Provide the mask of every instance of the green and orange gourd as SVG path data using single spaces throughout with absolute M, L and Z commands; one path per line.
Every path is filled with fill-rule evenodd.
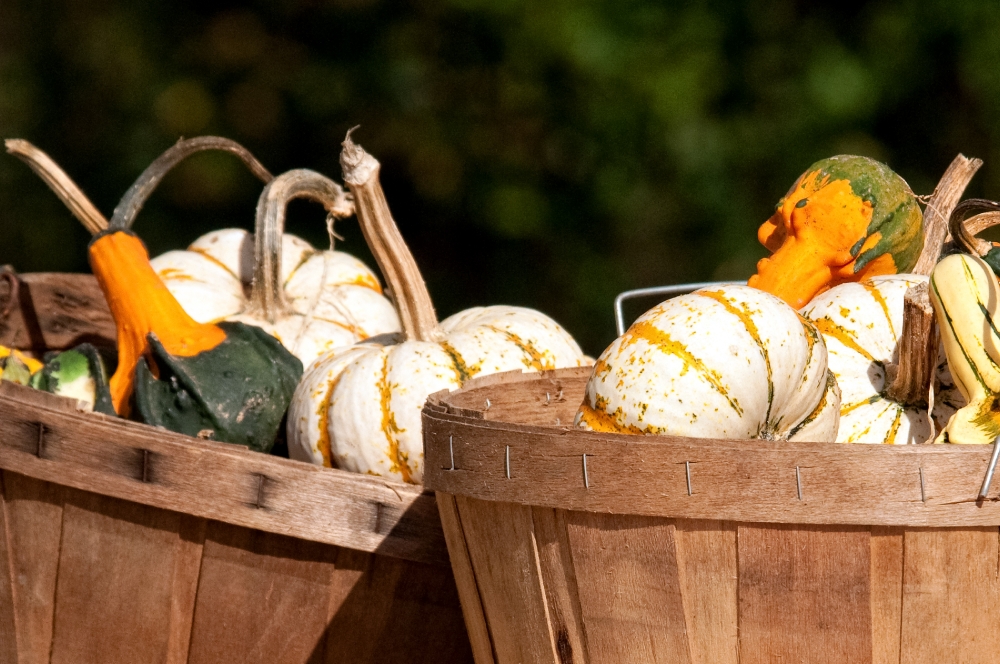
M 96 234 L 88 249 L 89 263 L 105 296 L 117 328 L 118 365 L 109 382 L 111 404 L 119 416 L 130 416 L 149 424 L 185 434 L 241 444 L 260 451 L 270 450 L 302 370 L 302 364 L 279 341 L 259 328 L 238 322 L 200 323 L 188 315 L 151 266 L 148 252 L 139 238 L 127 228 L 118 214 L 109 224 L 60 169 L 45 180 L 74 211 L 89 210 L 89 228 L 107 227 Z
M 841 155 L 816 162 L 800 177 L 777 206 L 775 213 L 758 230 L 758 240 L 773 254 L 759 261 L 756 273 L 747 284 L 776 295 L 796 309 L 801 308 L 818 294 L 841 283 L 856 282 L 875 276 L 907 272 L 915 265 L 923 246 L 922 214 L 914 195 L 904 180 L 885 165 L 867 157 Z

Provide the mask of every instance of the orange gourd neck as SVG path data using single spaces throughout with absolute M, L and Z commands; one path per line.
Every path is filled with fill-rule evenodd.
M 149 353 L 148 334 L 154 334 L 169 354 L 190 357 L 216 347 L 226 339 L 226 333 L 217 325 L 198 323 L 188 315 L 163 283 L 150 265 L 148 252 L 139 238 L 125 231 L 115 230 L 98 236 L 90 245 L 89 258 L 92 269 L 104 293 L 117 328 L 118 368 L 109 382 L 113 405 L 118 415 L 127 415 L 133 389 L 135 369 L 139 358 Z M 150 370 L 158 371 L 154 364 Z
M 779 205 L 777 211 L 758 231 L 758 240 L 774 253 L 758 262 L 758 273 L 749 279 L 749 285 L 777 296 L 796 309 L 803 307 L 816 295 L 838 284 L 883 274 L 894 274 L 898 270 L 889 254 L 868 263 L 860 272 L 855 272 L 855 257 L 878 242 L 880 234 L 866 235 L 872 216 L 872 205 L 855 194 L 846 180 L 834 180 L 815 171 L 805 175 Z M 863 247 L 857 246 L 864 239 Z

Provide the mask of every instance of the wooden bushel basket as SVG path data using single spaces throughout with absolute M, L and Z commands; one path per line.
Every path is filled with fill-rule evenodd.
M 471 381 L 459 392 L 433 395 L 424 410 L 426 486 L 435 490 L 477 663 L 690 663 L 707 664 L 783 662 L 1000 662 L 1000 489 L 995 482 L 986 501 L 976 501 L 993 446 L 893 446 L 715 440 L 596 433 L 571 428 L 591 369 L 570 369 L 538 374 L 503 374 Z
M 417 487 L 255 453 L 241 447 L 198 440 L 111 417 L 78 411 L 70 400 L 7 383 L 0 383 L 0 526 L 0 662 L 135 663 L 468 662 L 472 657 L 433 496 Z M 34 352 L 70 347 L 82 341 L 112 345 L 116 330 L 96 281 L 89 275 L 35 274 L 0 282 L 0 343 Z

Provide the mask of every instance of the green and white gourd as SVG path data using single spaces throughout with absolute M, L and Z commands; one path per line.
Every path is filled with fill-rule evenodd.
M 926 442 L 932 433 L 927 406 L 902 404 L 887 396 L 886 366 L 897 360 L 897 349 L 903 325 L 904 295 L 909 288 L 928 281 L 928 277 L 914 274 L 877 276 L 860 283 L 841 284 L 817 296 L 802 310 L 802 314 L 812 321 L 823 336 L 827 348 L 830 368 L 836 376 L 841 392 L 840 423 L 836 441 L 846 443 L 908 444 Z M 966 403 L 950 376 L 944 354 L 940 351 L 933 410 L 934 429 L 940 432 L 955 411 Z

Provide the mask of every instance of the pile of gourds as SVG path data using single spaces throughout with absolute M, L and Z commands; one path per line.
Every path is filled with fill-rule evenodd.
M 927 205 L 926 219 L 908 185 L 885 165 L 864 157 L 840 156 L 814 163 L 795 183 L 757 234 L 770 253 L 747 284 L 707 288 L 663 302 L 644 314 L 598 358 L 575 422 L 578 427 L 599 431 L 715 438 L 860 443 L 992 443 L 1000 433 L 1000 291 L 994 271 L 1000 271 L 1000 247 L 974 236 L 1000 221 L 1000 204 L 975 199 L 955 205 L 981 162 L 958 156 Z
M 283 425 L 291 458 L 419 483 L 424 472 L 420 412 L 428 395 L 478 376 L 509 370 L 534 371 L 592 364 L 565 329 L 538 311 L 510 306 L 476 307 L 438 321 L 424 281 L 396 226 L 379 183 L 380 164 L 347 136 L 340 156 L 346 188 L 311 170 L 292 170 L 274 177 L 245 148 L 227 139 L 204 137 L 180 141 L 143 171 L 108 221 L 51 159 L 25 141 L 7 141 L 8 150 L 29 164 L 94 235 L 88 258 L 117 326 L 117 357 L 106 358 L 88 344 L 37 360 L 15 350 L 0 348 L 0 378 L 77 399 L 83 409 L 137 420 L 181 433 L 270 451 Z M 1000 205 L 976 200 L 955 206 L 981 161 L 957 158 L 922 215 L 917 198 L 899 175 L 868 157 L 838 156 L 815 163 L 797 180 L 757 235 L 770 252 L 746 285 L 722 285 L 668 300 L 643 315 L 597 359 L 575 425 L 598 431 L 735 439 L 900 443 L 917 442 L 991 442 L 1000 432 L 1000 290 L 992 270 L 1000 268 L 1000 248 L 974 236 L 1000 220 Z M 254 230 L 221 229 L 199 238 L 186 249 L 151 258 L 131 227 L 149 195 L 178 162 L 204 149 L 234 153 L 263 183 Z M 283 231 L 286 205 L 294 198 L 310 198 L 326 208 L 331 250 L 319 250 Z M 356 258 L 333 249 L 334 222 L 355 215 L 393 298 L 387 299 L 375 274 Z M 939 262 L 949 217 L 952 242 Z
M 439 324 L 422 277 L 393 220 L 380 185 L 378 162 L 347 137 L 341 159 L 349 192 L 317 172 L 296 169 L 273 177 L 243 146 L 211 136 L 180 141 L 151 164 L 125 194 L 109 222 L 51 159 L 25 141 L 7 141 L 8 151 L 28 163 L 94 235 L 87 253 L 118 330 L 114 375 L 105 380 L 104 362 L 93 348 L 81 347 L 40 362 L 15 351 L 0 351 L 0 377 L 81 400 L 88 408 L 199 437 L 241 444 L 262 452 L 270 451 L 287 416 L 287 445 L 291 458 L 419 483 L 424 469 L 420 411 L 429 393 L 459 386 L 474 376 L 515 369 L 534 371 L 590 364 L 568 332 L 535 310 L 506 306 L 478 307 L 455 314 Z M 197 239 L 186 251 L 173 251 L 152 259 L 130 227 L 150 194 L 176 163 L 202 150 L 222 150 L 238 156 L 265 185 L 258 204 L 254 233 L 224 228 Z M 301 196 L 317 201 L 327 209 L 331 250 L 322 251 L 283 231 L 286 203 Z M 334 221 L 355 215 L 394 297 L 391 303 L 383 294 L 377 278 L 359 259 L 332 250 Z

